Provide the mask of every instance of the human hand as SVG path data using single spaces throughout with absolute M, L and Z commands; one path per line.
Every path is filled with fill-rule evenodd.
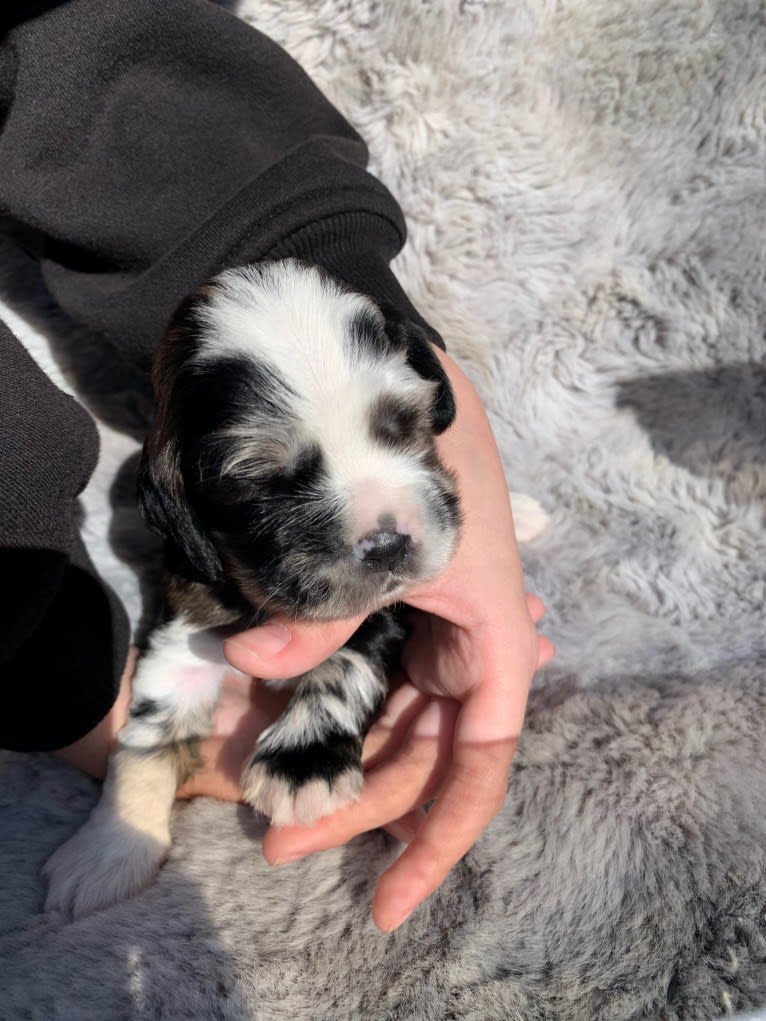
M 241 777 L 245 763 L 252 755 L 258 738 L 264 729 L 277 719 L 289 702 L 292 692 L 271 689 L 232 669 L 224 678 L 212 722 L 211 734 L 200 743 L 199 757 L 201 765 L 178 790 L 177 798 L 189 798 L 207 796 L 229 801 L 242 801 Z
M 436 440 L 442 461 L 455 472 L 465 517 L 460 542 L 452 562 L 438 578 L 409 592 L 407 602 L 424 613 L 415 616 L 413 633 L 404 650 L 403 665 L 411 681 L 394 694 L 366 746 L 368 773 L 361 801 L 310 827 L 287 827 L 267 832 L 263 852 L 272 863 L 291 861 L 313 851 L 341 844 L 356 834 L 382 824 L 412 841 L 379 881 L 373 903 L 373 919 L 384 932 L 393 930 L 440 885 L 454 864 L 466 853 L 504 802 L 511 760 L 520 734 L 531 677 L 553 654 L 551 643 L 537 635 L 534 618 L 542 615 L 542 604 L 525 596 L 505 479 L 486 413 L 470 381 L 449 357 L 437 351 L 451 381 L 458 409 L 454 425 Z M 227 641 L 226 658 L 240 670 L 269 679 L 292 677 L 312 668 L 340 648 L 361 623 L 363 617 L 319 626 L 280 620 Z M 418 807 L 435 796 L 434 806 L 423 819 Z M 393 736 L 375 748 L 388 727 Z

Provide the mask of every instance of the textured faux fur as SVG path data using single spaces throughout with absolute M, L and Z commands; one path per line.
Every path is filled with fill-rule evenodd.
M 397 847 L 381 833 L 281 870 L 265 866 L 248 810 L 201 800 L 176 812 L 173 853 L 156 886 L 139 898 L 72 926 L 41 914 L 40 867 L 50 851 L 78 826 L 96 799 L 95 785 L 45 758 L 6 757 L 0 779 L 0 1017 L 42 1019 L 175 1018 L 454 1021 L 699 1021 L 766 1003 L 766 630 L 764 623 L 766 544 L 766 288 L 766 23 L 762 3 L 736 0 L 520 0 L 510 3 L 401 0 L 252 0 L 240 12 L 289 48 L 369 140 L 376 170 L 404 204 L 412 238 L 397 267 L 412 296 L 472 375 L 490 407 L 512 488 L 533 494 L 553 514 L 550 526 L 524 553 L 529 587 L 544 597 L 558 658 L 537 684 L 504 811 L 435 897 L 394 936 L 381 937 L 368 919 L 372 884 Z M 105 426 L 101 468 L 86 496 L 88 536 L 100 562 L 138 620 L 141 608 L 136 580 L 113 551 L 140 566 L 123 463 L 136 444 Z M 62 331 L 7 315 L 44 361 L 44 334 Z M 133 420 L 142 408 L 124 379 Z

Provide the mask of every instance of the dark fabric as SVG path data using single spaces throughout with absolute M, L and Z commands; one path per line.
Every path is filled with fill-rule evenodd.
M 423 325 L 436 344 L 442 340 L 414 309 L 387 265 L 405 242 L 402 212 L 385 187 L 365 170 L 368 151 L 358 135 L 279 46 L 208 0 L 36 0 L 0 14 L 0 210 L 3 226 L 38 260 L 49 290 L 67 316 L 107 339 L 129 361 L 146 364 L 178 302 L 205 278 L 224 268 L 262 259 L 296 256 L 315 263 Z M 128 623 L 115 597 L 98 582 L 77 532 L 77 494 L 93 470 L 96 432 L 86 412 L 49 383 L 6 330 L 2 330 L 0 390 L 0 557 L 8 611 L 0 621 L 0 744 L 19 749 L 53 748 L 74 741 L 102 718 L 112 704 L 127 649 Z
M 0 323 L 0 573 L 3 589 L 0 617 L 0 746 L 20 750 L 42 750 L 64 746 L 87 732 L 107 713 L 115 699 L 129 644 L 129 623 L 117 598 L 97 578 L 78 533 L 79 513 L 77 498 L 96 464 L 99 437 L 90 415 L 73 399 L 55 387 L 4 324 Z
M 384 186 L 366 171 L 367 147 L 285 51 L 230 13 L 205 0 L 71 0 L 12 28 L 2 51 L 0 107 L 7 111 L 0 141 L 0 201 L 18 238 L 39 258 L 48 287 L 65 313 L 96 330 L 132 356 L 150 353 L 179 301 L 204 278 L 227 266 L 295 253 L 326 267 L 350 283 L 420 319 L 387 266 L 406 239 L 402 212 Z

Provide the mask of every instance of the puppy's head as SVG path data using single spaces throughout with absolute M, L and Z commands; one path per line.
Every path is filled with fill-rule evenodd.
M 372 610 L 396 600 L 416 583 L 433 578 L 448 562 L 456 543 L 460 514 L 454 481 L 437 458 L 433 436 L 450 425 L 456 408 L 448 381 L 422 330 L 383 311 L 369 298 L 349 291 L 317 268 L 289 260 L 244 267 L 223 273 L 183 302 L 155 356 L 154 375 L 157 418 L 144 450 L 138 493 L 144 514 L 196 579 L 213 585 L 227 578 L 255 609 L 317 619 L 338 618 Z

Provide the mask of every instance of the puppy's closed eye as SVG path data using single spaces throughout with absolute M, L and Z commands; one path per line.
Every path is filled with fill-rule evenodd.
M 323 471 L 323 458 L 321 448 L 316 444 L 307 444 L 300 447 L 282 462 L 276 471 L 272 473 L 270 477 L 272 486 L 277 490 L 292 494 L 306 495 L 317 486 Z
M 424 419 L 423 412 L 416 406 L 406 404 L 392 396 L 383 396 L 377 401 L 370 414 L 370 435 L 373 440 L 391 447 L 402 446 L 419 437 L 428 424 Z

